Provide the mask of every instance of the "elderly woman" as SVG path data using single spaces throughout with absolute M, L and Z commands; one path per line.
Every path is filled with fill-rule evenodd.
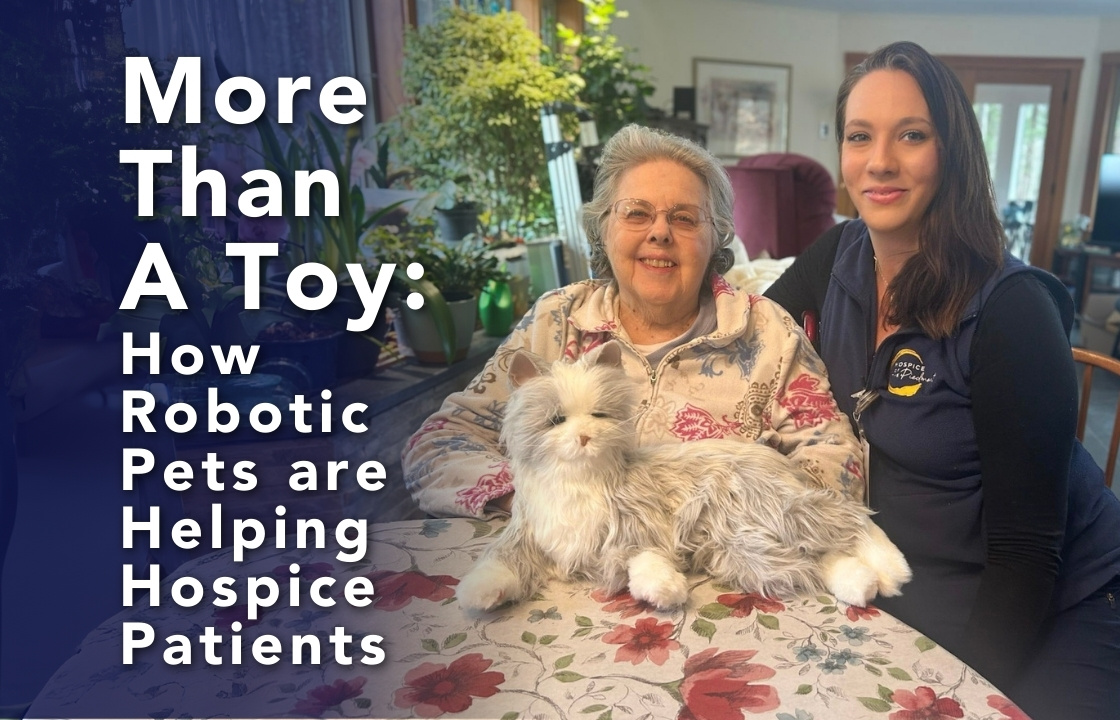
M 542 296 L 466 390 L 449 397 L 412 437 L 403 454 L 404 477 L 423 510 L 436 515 L 482 515 L 508 510 L 515 483 L 498 441 L 509 389 L 507 378 L 510 356 L 522 347 L 550 362 L 562 358 L 570 360 L 613 338 L 622 344 L 624 371 L 645 387 L 636 427 L 641 445 L 718 437 L 767 443 L 788 455 L 824 485 L 860 498 L 862 494 L 862 468 L 855 436 L 831 396 L 821 361 L 790 317 L 769 299 L 735 292 L 720 275 L 730 266 L 732 233 L 732 190 L 721 164 L 704 149 L 684 139 L 642 127 L 628 126 L 612 137 L 603 150 L 594 196 L 584 209 L 584 224 L 592 248 L 591 263 L 596 279 L 573 284 Z

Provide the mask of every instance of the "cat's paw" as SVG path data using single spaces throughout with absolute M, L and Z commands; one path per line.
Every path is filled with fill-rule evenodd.
M 482 560 L 462 579 L 456 589 L 456 596 L 461 608 L 469 612 L 486 612 L 506 603 L 520 599 L 519 595 L 520 579 L 505 565 L 495 560 Z
M 630 559 L 628 566 L 630 595 L 634 598 L 651 604 L 660 609 L 672 609 L 683 605 L 688 599 L 689 589 L 686 577 L 672 563 L 662 556 L 648 551 L 644 551 Z
M 822 562 L 822 576 L 828 590 L 840 600 L 850 605 L 865 606 L 879 593 L 879 578 L 874 570 L 857 557 L 834 553 L 825 557 Z
M 885 597 L 892 597 L 901 594 L 901 587 L 911 579 L 912 572 L 903 554 L 877 525 L 868 520 L 868 537 L 858 545 L 857 553 L 861 560 L 875 571 L 878 579 L 878 593 Z

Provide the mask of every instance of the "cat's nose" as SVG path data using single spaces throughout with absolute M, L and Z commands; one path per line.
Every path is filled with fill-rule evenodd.
M 590 439 L 590 437 L 586 435 L 579 435 L 579 440 L 581 447 L 586 446 Z

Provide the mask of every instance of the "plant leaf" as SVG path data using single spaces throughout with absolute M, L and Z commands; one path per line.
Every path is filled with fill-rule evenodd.
M 718 602 L 712 602 L 703 606 L 698 610 L 698 614 L 702 617 L 712 620 L 721 620 L 730 616 L 732 612 L 731 608 Z
M 864 697 L 859 697 L 858 700 L 862 704 L 869 710 L 876 712 L 886 712 L 890 710 L 893 705 L 878 698 Z
M 771 630 L 775 630 L 779 629 L 779 622 L 778 618 L 772 615 L 758 614 L 757 616 L 757 620 L 759 624 Z
M 716 631 L 716 626 L 712 623 L 703 619 L 696 619 L 691 626 L 691 628 L 696 634 L 709 640 L 710 642 Z
M 578 673 L 571 671 L 560 671 L 553 674 L 554 678 L 561 682 L 568 683 L 577 681 L 584 678 L 584 676 Z
M 887 669 L 887 673 L 894 678 L 901 681 L 911 681 L 912 677 L 903 669 L 896 667 L 891 667 Z

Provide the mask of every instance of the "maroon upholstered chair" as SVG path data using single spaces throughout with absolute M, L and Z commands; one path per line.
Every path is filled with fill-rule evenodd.
M 836 187 L 829 172 L 818 162 L 806 156 L 790 153 L 770 153 L 742 158 L 737 165 L 726 167 L 732 183 L 735 202 L 733 214 L 736 234 L 742 239 L 749 257 L 755 259 L 765 250 L 773 259 L 797 255 L 823 232 L 835 224 Z

